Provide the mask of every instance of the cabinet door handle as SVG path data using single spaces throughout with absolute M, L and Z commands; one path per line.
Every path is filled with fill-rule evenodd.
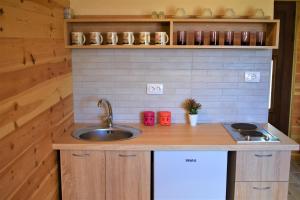
M 91 155 L 87 153 L 81 154 L 72 153 L 72 156 L 79 157 L 86 157 Z
M 4 14 L 4 9 L 2 8 L 0 8 L 0 16 L 3 16 Z
M 136 155 L 134 154 L 124 155 L 126 154 L 119 154 L 119 157 L 136 157 Z
M 272 157 L 272 154 L 255 154 L 255 157 L 261 158 L 264 157 Z
M 268 186 L 266 187 L 253 187 L 254 190 L 268 190 L 272 188 Z

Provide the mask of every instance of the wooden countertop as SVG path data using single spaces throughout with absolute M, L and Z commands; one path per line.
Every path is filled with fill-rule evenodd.
M 142 134 L 135 138 L 128 140 L 108 142 L 93 142 L 75 139 L 69 134 L 62 135 L 54 139 L 53 148 L 59 150 L 226 150 L 231 151 L 254 150 L 299 150 L 299 145 L 288 137 L 269 124 L 265 124 L 265 128 L 280 139 L 280 143 L 238 144 L 233 140 L 222 124 L 200 124 L 195 127 L 191 127 L 185 124 L 173 124 L 170 126 L 163 126 L 157 125 L 153 127 L 149 127 L 138 124 L 125 124 L 142 130 Z M 76 124 L 74 128 L 78 128 L 90 126 L 92 124 Z

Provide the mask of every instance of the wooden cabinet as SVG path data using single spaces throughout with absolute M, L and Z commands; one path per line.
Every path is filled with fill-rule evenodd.
M 239 152 L 234 152 L 230 153 L 229 158 L 230 166 L 235 166 L 230 168 L 228 176 L 228 192 L 230 200 L 277 200 L 282 200 L 287 199 L 290 163 L 291 151 L 241 151 Z
M 236 181 L 288 181 L 289 179 L 290 156 L 290 152 L 284 151 L 259 151 L 257 152 L 238 152 L 236 162 Z
M 61 150 L 61 168 L 62 194 L 63 200 L 145 200 L 150 200 L 151 164 L 151 155 L 149 151 L 85 151 L 75 151 Z
M 235 198 L 237 200 L 285 200 L 287 199 L 288 187 L 288 182 L 236 182 L 235 187 L 236 187 Z
M 106 200 L 150 200 L 150 179 L 151 181 L 150 173 L 151 169 L 150 156 L 149 152 L 122 151 L 107 151 L 106 154 L 106 182 L 107 190 Z
M 123 16 L 116 16 L 112 17 L 98 16 L 99 17 L 89 18 L 84 17 L 65 20 L 65 47 L 68 48 L 174 48 L 178 49 L 195 48 L 220 48 L 233 49 L 237 48 L 246 49 L 274 49 L 278 48 L 279 40 L 279 20 L 253 19 L 171 19 L 151 19 L 151 17 L 145 18 L 145 16 L 137 16 L 133 18 L 127 18 Z M 77 46 L 71 45 L 71 32 L 83 32 L 86 34 L 93 31 L 102 32 L 104 35 L 104 45 L 87 45 Z M 140 45 L 137 43 L 133 45 L 122 45 L 122 32 L 127 32 L 125 31 L 135 32 L 136 41 L 138 41 L 138 32 L 151 32 L 152 38 L 152 45 Z M 169 36 L 170 40 L 167 45 L 153 45 L 154 32 L 162 32 L 160 31 L 166 32 Z M 118 32 L 119 36 L 119 45 L 105 45 L 105 32 Z M 187 45 L 177 45 L 177 41 L 176 34 L 178 30 L 183 31 L 187 31 Z M 234 32 L 234 45 L 228 46 L 224 45 L 224 32 L 229 30 Z M 266 46 L 256 46 L 256 32 L 261 31 L 266 32 Z M 194 45 L 194 35 L 195 31 L 204 31 L 204 45 Z M 219 31 L 219 45 L 209 45 L 209 37 L 210 31 Z M 250 46 L 241 46 L 241 32 L 248 31 L 250 32 Z
M 104 151 L 69 151 L 65 150 L 60 152 L 61 158 L 61 169 L 62 191 L 62 200 L 105 200 L 105 155 Z

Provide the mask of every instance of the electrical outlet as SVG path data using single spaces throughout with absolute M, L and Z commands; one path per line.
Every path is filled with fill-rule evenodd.
M 163 94 L 163 84 L 147 84 L 147 94 L 154 95 L 159 95 Z
M 260 72 L 253 72 L 247 71 L 249 72 L 245 72 L 245 82 L 260 82 Z

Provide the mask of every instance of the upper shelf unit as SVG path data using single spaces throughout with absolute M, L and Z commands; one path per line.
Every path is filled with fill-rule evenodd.
M 137 18 L 132 18 L 117 16 L 110 18 L 98 16 L 100 17 L 86 18 L 65 19 L 65 44 L 66 48 L 137 48 L 135 49 L 142 48 L 169 48 L 184 49 L 188 48 L 193 49 L 205 48 L 242 49 L 277 49 L 279 42 L 279 20 L 251 19 L 161 19 Z M 71 45 L 71 32 L 82 32 L 86 34 L 90 32 L 102 32 L 104 39 L 103 45 Z M 151 45 L 140 45 L 136 43 L 133 45 L 122 45 L 122 32 L 134 32 L 135 38 L 138 38 L 139 32 L 151 32 Z M 154 32 L 165 32 L 169 35 L 170 41 L 165 45 L 154 45 Z M 106 45 L 106 34 L 108 32 L 117 32 L 119 36 L 119 40 L 118 45 Z M 224 45 L 224 31 L 234 31 L 234 45 Z M 256 46 L 256 32 L 260 31 L 265 32 L 266 34 L 266 39 L 265 46 Z M 195 31 L 204 31 L 204 45 L 194 45 L 194 35 Z M 186 45 L 177 45 L 177 31 L 186 31 L 187 35 L 187 40 Z M 244 31 L 250 32 L 250 46 L 241 46 L 241 32 Z M 219 31 L 219 45 L 209 45 L 210 39 L 210 31 Z

